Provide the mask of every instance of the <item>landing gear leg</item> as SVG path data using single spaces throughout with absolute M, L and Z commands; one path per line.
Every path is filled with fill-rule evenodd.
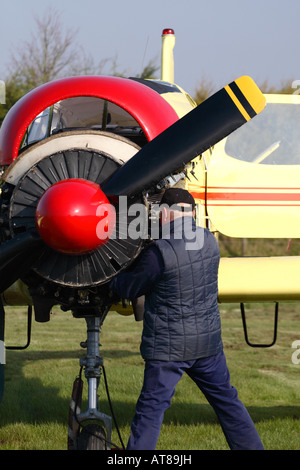
M 97 390 L 99 385 L 101 374 L 101 368 L 103 361 L 99 354 L 99 344 L 101 325 L 101 317 L 86 317 L 87 329 L 87 341 L 81 346 L 86 347 L 87 351 L 86 357 L 80 360 L 80 366 L 84 368 L 85 374 L 88 384 L 88 406 L 86 411 L 77 413 L 76 408 L 80 403 L 81 399 L 82 386 L 75 381 L 72 396 L 74 403 L 72 413 L 72 427 L 71 432 L 73 443 L 73 448 L 79 450 L 99 450 L 110 449 L 112 425 L 112 421 L 111 417 L 99 411 Z

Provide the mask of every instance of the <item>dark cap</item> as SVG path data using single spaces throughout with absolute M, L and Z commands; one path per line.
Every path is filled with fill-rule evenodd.
M 171 188 L 166 190 L 161 200 L 161 204 L 165 204 L 169 206 L 177 205 L 183 203 L 192 205 L 192 209 L 196 208 L 195 207 L 195 201 L 193 197 L 188 191 L 181 188 Z

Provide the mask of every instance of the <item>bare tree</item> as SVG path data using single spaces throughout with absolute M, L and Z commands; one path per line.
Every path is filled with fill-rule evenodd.
M 30 39 L 22 44 L 22 48 L 17 48 L 11 57 L 10 76 L 20 83 L 25 84 L 27 89 L 33 88 L 41 84 L 59 77 L 65 74 L 76 57 L 74 48 L 73 48 L 75 32 L 70 30 L 65 31 L 60 22 L 58 13 L 53 9 L 42 18 L 35 18 L 37 29 Z
M 61 22 L 59 13 L 53 9 L 42 17 L 35 17 L 36 30 L 31 36 L 31 38 L 23 43 L 21 48 L 16 48 L 15 52 L 11 55 L 11 62 L 9 66 L 9 74 L 8 81 L 12 81 L 20 87 L 26 92 L 33 88 L 49 81 L 71 75 L 76 75 L 99 74 L 109 59 L 103 59 L 99 64 L 95 65 L 93 58 L 85 53 L 82 47 L 78 46 L 75 42 L 77 31 L 64 28 Z
M 59 12 L 52 8 L 42 17 L 35 17 L 36 28 L 30 39 L 22 43 L 21 48 L 15 48 L 15 52 L 11 54 L 11 61 L 8 67 L 9 75 L 6 80 L 10 87 L 16 87 L 21 95 L 34 88 L 44 83 L 51 81 L 55 79 L 73 75 L 97 75 L 102 74 L 105 67 L 110 64 L 108 75 L 115 75 L 124 76 L 125 72 L 121 73 L 117 71 L 116 57 L 112 58 L 103 58 L 100 62 L 95 64 L 93 57 L 85 52 L 82 46 L 78 46 L 75 41 L 77 33 L 76 30 L 67 29 L 62 25 Z M 151 60 L 139 76 L 145 78 L 152 77 L 157 68 Z

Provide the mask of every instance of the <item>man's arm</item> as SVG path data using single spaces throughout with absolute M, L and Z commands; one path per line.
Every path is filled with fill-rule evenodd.
M 162 275 L 164 267 L 162 256 L 158 248 L 154 244 L 147 248 L 143 251 L 137 260 L 136 264 L 132 270 L 123 272 L 116 276 L 110 283 L 110 288 L 113 292 L 115 294 L 121 298 L 134 299 L 146 294 L 146 293 L 150 291 L 153 286 L 159 279 Z

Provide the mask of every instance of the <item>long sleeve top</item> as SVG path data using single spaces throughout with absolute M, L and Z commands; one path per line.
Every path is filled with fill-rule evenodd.
M 158 248 L 153 243 L 150 246 L 143 250 L 130 270 L 118 274 L 110 283 L 110 288 L 115 294 L 121 298 L 134 299 L 146 294 L 151 290 L 153 286 L 162 276 L 164 268 L 163 258 Z

